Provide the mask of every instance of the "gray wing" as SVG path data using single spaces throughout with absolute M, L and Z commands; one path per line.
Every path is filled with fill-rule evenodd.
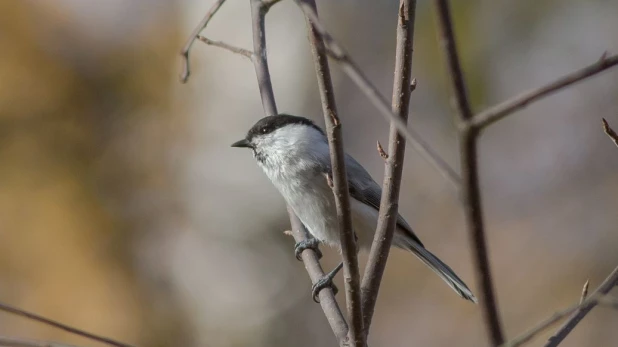
M 346 155 L 346 166 L 350 196 L 374 208 L 379 211 L 382 191 L 381 187 L 377 184 L 369 174 L 354 158 L 347 154 Z M 413 240 L 424 247 L 421 241 L 414 233 L 409 225 L 400 214 L 398 214 L 397 221 L 397 225 Z

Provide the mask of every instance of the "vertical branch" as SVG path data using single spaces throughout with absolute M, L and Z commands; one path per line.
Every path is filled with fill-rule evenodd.
M 402 176 L 406 140 L 398 131 L 395 125 L 391 124 L 390 128 L 388 156 L 386 160 L 384 180 L 376 232 L 374 238 L 361 287 L 365 334 L 368 334 L 383 274 L 387 261 L 397 221 L 399 195 Z M 407 122 L 410 98 L 412 90 L 411 77 L 416 0 L 401 0 L 398 15 L 396 55 L 393 92 L 392 97 L 392 111 L 405 122 Z
M 337 111 L 329 66 L 324 44 L 322 37 L 309 18 L 306 18 L 308 27 L 309 35 L 323 111 L 329 144 L 332 173 L 333 186 L 340 232 L 340 241 L 343 260 L 347 309 L 350 322 L 349 331 L 349 339 L 355 347 L 364 347 L 363 319 L 361 302 L 360 283 L 360 278 L 355 237 L 352 226 L 347 176 L 346 172 L 341 125 Z M 315 0 L 303 0 L 314 11 L 317 15 L 317 8 Z
M 274 96 L 267 58 L 265 23 L 265 16 L 268 8 L 264 6 L 261 0 L 250 0 L 251 9 L 254 55 L 253 60 L 255 71 L 257 77 L 262 103 L 266 116 L 272 116 L 278 114 Z
M 252 57 L 260 91 L 261 98 L 265 115 L 277 115 L 277 111 L 267 59 L 266 44 L 265 21 L 265 16 L 269 9 L 276 1 L 264 2 L 260 0 L 250 0 L 252 23 L 254 53 Z M 342 346 L 347 337 L 348 327 L 346 322 L 336 301 L 334 294 L 331 289 L 325 289 L 320 291 L 319 296 L 321 306 L 332 329 L 340 344 Z M 301 256 L 306 269 L 313 283 L 325 275 L 318 261 L 319 259 L 315 251 L 310 249 L 303 252 Z M 297 243 L 308 238 L 307 232 L 301 222 L 291 209 L 288 207 L 292 231 L 292 235 Z
M 472 249 L 476 283 L 480 291 L 480 304 L 483 317 L 492 345 L 499 345 L 504 342 L 504 336 L 502 331 L 494 289 L 489 261 L 483 221 L 478 168 L 477 147 L 477 131 L 473 129 L 463 129 L 460 134 L 461 147 L 460 151 L 463 183 L 461 194 L 463 200 L 466 223 Z
M 479 130 L 470 125 L 473 116 L 467 96 L 465 84 L 458 57 L 452 25 L 448 0 L 435 0 L 441 36 L 441 41 L 447 61 L 460 120 L 461 158 L 462 182 L 462 196 L 467 227 L 473 252 L 474 263 L 476 270 L 476 283 L 480 287 L 481 297 L 480 302 L 484 320 L 488 331 L 490 341 L 492 345 L 501 345 L 504 341 L 492 280 L 488 256 L 483 220 L 478 168 L 477 141 Z

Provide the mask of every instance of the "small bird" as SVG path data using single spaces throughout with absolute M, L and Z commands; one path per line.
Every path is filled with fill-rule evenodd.
M 259 165 L 314 238 L 295 245 L 297 259 L 304 249 L 311 248 L 316 250 L 319 242 L 340 249 L 340 236 L 334 196 L 331 186 L 331 165 L 328 142 L 325 133 L 309 119 L 285 114 L 261 118 L 248 132 L 245 138 L 232 144 L 232 147 L 250 148 Z M 377 224 L 381 195 L 381 188 L 354 158 L 346 153 L 345 160 L 349 189 L 352 226 L 360 249 L 367 249 L 371 247 Z M 396 229 L 393 240 L 394 246 L 411 252 L 436 273 L 461 297 L 476 303 L 477 299 L 466 285 L 451 268 L 425 248 L 406 221 L 398 214 Z M 333 285 L 332 280 L 341 267 L 340 265 L 315 284 L 312 289 L 314 300 L 321 289 Z

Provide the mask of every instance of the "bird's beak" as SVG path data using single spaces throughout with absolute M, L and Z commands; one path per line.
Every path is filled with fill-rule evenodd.
M 250 142 L 245 139 L 243 139 L 241 140 L 236 142 L 231 145 L 231 147 L 246 148 L 250 148 L 252 147 L 250 143 Z

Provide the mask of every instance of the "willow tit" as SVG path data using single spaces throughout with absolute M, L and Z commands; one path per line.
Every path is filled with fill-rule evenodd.
M 317 243 L 321 242 L 340 249 L 340 237 L 334 197 L 330 183 L 331 165 L 327 138 L 322 130 L 309 119 L 284 114 L 262 118 L 248 132 L 245 138 L 232 144 L 232 147 L 251 148 L 257 162 L 314 238 L 303 244 L 297 244 L 297 257 L 306 248 L 317 248 Z M 371 247 L 377 224 L 381 195 L 381 188 L 355 159 L 346 153 L 345 160 L 348 180 L 353 229 L 360 249 L 367 249 Z M 461 297 L 476 303 L 477 299 L 466 285 L 449 266 L 427 250 L 406 221 L 398 214 L 396 231 L 393 240 L 394 246 L 411 252 L 436 273 Z M 332 284 L 332 279 L 341 266 L 337 267 L 318 286 L 314 285 L 314 299 L 321 288 Z

